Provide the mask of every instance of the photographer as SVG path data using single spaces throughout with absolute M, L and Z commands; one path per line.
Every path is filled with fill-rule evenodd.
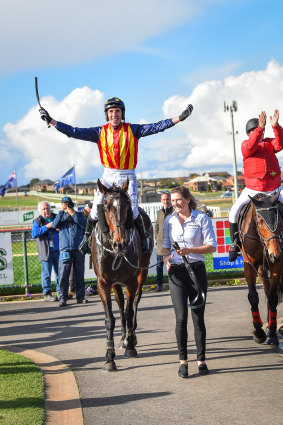
M 40 215 L 33 221 L 32 234 L 32 238 L 36 239 L 39 260 L 41 261 L 41 279 L 44 301 L 51 302 L 58 301 L 57 297 L 52 295 L 51 274 L 53 268 L 55 276 L 57 294 L 59 291 L 58 275 L 59 253 L 59 239 L 58 232 L 52 228 L 52 223 L 56 216 L 56 214 L 52 213 L 50 203 L 46 201 L 39 202 L 38 208 Z
M 76 293 L 77 303 L 81 303 L 86 302 L 85 297 L 84 266 L 85 258 L 78 248 L 83 238 L 86 224 L 86 220 L 83 213 L 74 211 L 74 204 L 70 197 L 66 196 L 61 201 L 61 210 L 56 217 L 52 226 L 55 229 L 59 229 L 59 246 L 60 250 L 59 271 L 59 284 L 60 288 L 59 301 L 59 307 L 67 306 L 69 279 L 71 268 L 73 266 L 76 285 Z

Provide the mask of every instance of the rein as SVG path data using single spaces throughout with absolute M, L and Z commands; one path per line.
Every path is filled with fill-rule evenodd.
M 164 261 L 160 261 L 155 264 L 151 266 L 145 267 L 136 266 L 133 264 L 131 262 L 124 253 L 117 252 L 106 247 L 103 244 L 99 238 L 96 239 L 98 246 L 99 244 L 103 251 L 107 252 L 115 257 L 112 264 L 112 271 L 114 271 L 118 270 L 122 263 L 123 259 L 133 268 L 135 269 L 146 270 L 150 268 L 156 267 L 157 264 L 161 264 Z M 133 236 L 134 232 L 132 230 L 130 240 L 128 244 L 128 248 L 132 243 L 133 241 Z M 173 251 L 175 250 L 171 250 L 171 252 Z

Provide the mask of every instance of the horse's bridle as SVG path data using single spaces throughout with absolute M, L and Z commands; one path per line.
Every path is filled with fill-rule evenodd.
M 266 238 L 262 236 L 259 230 L 260 227 L 258 221 L 258 215 L 261 217 L 268 228 L 272 232 L 276 232 L 278 228 L 279 222 L 279 212 L 278 205 L 273 206 L 264 208 L 262 207 L 257 209 L 254 205 L 255 211 L 255 218 L 258 236 L 250 235 L 241 231 L 239 233 L 240 239 L 250 266 L 253 268 L 257 275 L 266 280 L 270 279 L 270 264 L 268 260 L 269 255 L 268 254 L 268 249 L 267 245 L 271 239 L 278 239 L 281 247 L 282 245 L 282 228 L 279 235 L 271 235 L 270 237 Z M 263 246 L 263 250 L 264 254 L 263 259 L 263 267 L 265 260 L 268 265 L 268 269 L 263 269 L 266 270 L 269 276 L 268 278 L 260 274 L 253 264 L 247 252 L 245 245 L 244 240 L 242 236 L 252 239 L 256 240 L 260 240 Z M 270 227 L 263 215 L 257 213 L 260 211 L 268 211 L 272 209 L 277 209 L 276 220 L 276 227 L 273 231 Z
M 109 233 L 112 239 L 109 239 L 109 242 L 113 249 L 113 234 L 113 233 L 116 229 L 121 227 L 120 216 L 120 209 L 121 196 L 117 195 L 113 194 L 115 195 L 109 195 L 105 200 L 105 201 L 109 199 L 116 200 L 118 203 L 119 204 L 117 209 L 118 217 L 117 223 L 114 225 L 112 231 L 111 229 L 111 234 L 110 234 L 110 230 L 109 228 Z M 131 200 L 127 192 L 123 193 L 126 195 L 127 201 L 129 201 L 131 207 Z M 106 211 L 104 207 L 104 212 L 106 212 Z

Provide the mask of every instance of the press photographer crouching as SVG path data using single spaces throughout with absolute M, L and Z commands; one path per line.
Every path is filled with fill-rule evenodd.
M 60 250 L 59 269 L 59 286 L 60 290 L 59 295 L 59 307 L 67 306 L 69 279 L 72 265 L 73 266 L 76 285 L 76 295 L 77 303 L 85 303 L 85 290 L 84 273 L 85 257 L 78 249 L 83 238 L 86 224 L 86 220 L 83 214 L 74 210 L 74 203 L 70 197 L 66 196 L 61 201 L 61 209 L 53 222 L 53 229 L 59 229 L 59 246 Z

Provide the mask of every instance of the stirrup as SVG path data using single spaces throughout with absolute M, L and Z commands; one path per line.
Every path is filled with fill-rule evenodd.
M 237 259 L 239 251 L 239 248 L 237 244 L 233 243 L 234 244 L 231 244 L 229 252 L 229 262 L 233 262 Z

